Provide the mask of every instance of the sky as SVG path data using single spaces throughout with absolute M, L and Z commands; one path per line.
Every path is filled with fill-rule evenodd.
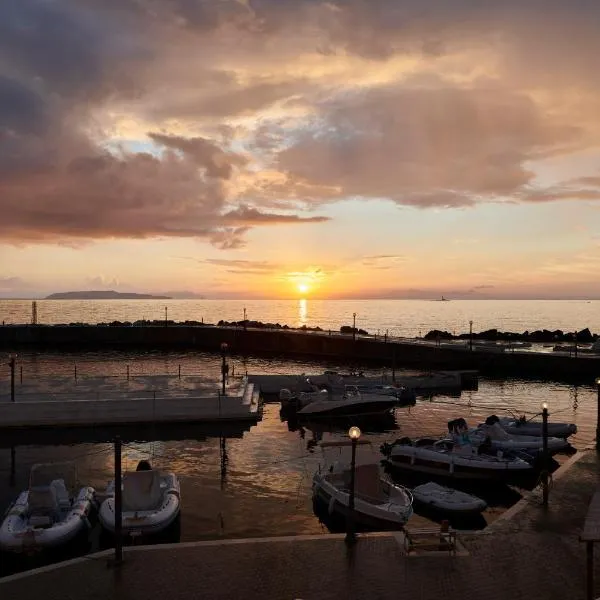
M 600 298 L 600 35 L 600 3 L 592 0 L 154 0 L 5 0 L 0 3 L 0 297 L 38 297 L 54 292 L 89 289 L 230 298 Z

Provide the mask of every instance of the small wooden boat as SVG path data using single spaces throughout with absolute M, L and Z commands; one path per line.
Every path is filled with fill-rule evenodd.
M 8 552 L 37 551 L 65 546 L 91 527 L 88 517 L 95 508 L 95 490 L 88 486 L 78 486 L 75 464 L 69 463 L 35 464 L 31 469 L 29 489 L 20 493 L 16 500 L 10 505 L 0 528 L 0 549 Z
M 441 512 L 462 515 L 478 514 L 487 508 L 486 502 L 479 497 L 448 487 L 440 485 L 434 482 L 427 483 L 413 488 L 412 492 L 415 504 L 419 503 L 429 508 L 435 509 Z
M 122 511 L 122 528 L 125 535 L 140 535 L 147 536 L 162 532 L 175 522 L 180 513 L 180 485 L 177 477 L 174 473 L 162 474 L 156 470 L 152 469 L 146 461 L 141 461 L 136 472 L 127 472 L 123 474 Z M 115 513 L 114 480 L 107 487 L 108 498 L 100 505 L 99 519 L 103 528 L 113 534 L 115 530 Z

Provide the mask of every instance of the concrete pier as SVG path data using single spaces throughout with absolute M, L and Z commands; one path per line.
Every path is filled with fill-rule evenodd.
M 417 368 L 423 370 L 477 370 L 484 374 L 503 376 L 540 377 L 577 383 L 592 383 L 600 373 L 600 355 L 590 354 L 567 355 L 563 353 L 538 352 L 527 350 L 516 350 L 508 352 L 488 352 L 485 348 L 473 346 L 473 348 L 440 346 L 433 342 L 360 336 L 353 340 L 352 336 L 326 332 L 306 332 L 281 328 L 275 330 L 209 326 L 175 325 L 169 326 L 63 326 L 21 325 L 0 327 L 0 348 L 10 351 L 25 349 L 38 351 L 92 349 L 96 350 L 133 349 L 194 349 L 218 352 L 222 342 L 227 342 L 230 353 L 242 355 L 282 356 L 335 361 L 339 363 L 359 365 L 376 364 L 392 368 Z
M 10 401 L 0 402 L 0 430 L 17 428 L 97 426 L 149 423 L 164 423 L 191 422 L 216 423 L 224 421 L 245 421 L 256 422 L 260 417 L 260 406 L 259 391 L 246 378 L 235 380 L 228 386 L 224 395 L 214 389 L 210 390 L 203 389 L 183 395 L 161 395 L 155 392 L 138 397 L 125 397 L 119 394 L 114 395 L 107 391 L 95 398 L 86 397 L 85 391 L 79 391 L 80 399 L 67 399 L 49 400 L 45 399 Z

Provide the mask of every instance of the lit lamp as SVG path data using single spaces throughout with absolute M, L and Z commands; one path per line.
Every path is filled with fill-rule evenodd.
M 348 434 L 351 440 L 352 447 L 351 460 L 351 476 L 350 485 L 349 506 L 349 510 L 347 522 L 347 530 L 345 540 L 347 544 L 352 544 L 356 542 L 356 538 L 354 517 L 355 495 L 355 485 L 356 451 L 357 443 L 361 435 L 361 431 L 358 427 L 354 426 L 349 429 Z
M 600 377 L 596 378 L 595 382 L 597 386 L 597 417 L 596 438 L 596 447 L 597 451 L 600 451 Z
M 542 439 L 543 443 L 542 458 L 542 475 L 543 497 L 543 504 L 546 508 L 548 504 L 549 489 L 548 488 L 548 471 L 549 467 L 548 454 L 548 404 L 544 401 L 542 404 Z
M 11 385 L 10 392 L 11 402 L 15 402 L 15 367 L 17 355 L 18 354 L 12 353 L 9 356 L 9 360 L 8 365 L 10 368 Z
M 226 395 L 226 378 L 228 371 L 228 366 L 226 362 L 226 355 L 228 348 L 228 344 L 224 342 L 220 345 L 222 360 L 221 370 L 222 374 L 222 395 Z

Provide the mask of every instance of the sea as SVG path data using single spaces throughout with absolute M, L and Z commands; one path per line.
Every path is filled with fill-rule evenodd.
M 148 459 L 159 469 L 176 473 L 181 480 L 182 500 L 181 541 L 326 533 L 340 527 L 312 509 L 311 477 L 326 458 L 321 441 L 346 439 L 349 422 L 299 423 L 282 413 L 278 401 L 265 404 L 261 422 L 233 435 L 183 430 L 171 436 L 146 434 L 124 445 L 123 469 L 134 469 L 139 459 Z M 133 321 L 140 319 L 164 319 L 166 305 L 169 320 L 203 320 L 207 323 L 242 320 L 245 308 L 248 320 L 333 329 L 352 323 L 352 315 L 356 312 L 356 325 L 370 332 L 412 337 L 434 329 L 465 332 L 471 319 L 475 331 L 493 328 L 514 331 L 549 329 L 600 331 L 600 301 L 315 301 L 308 299 L 289 301 L 188 300 L 148 301 L 38 301 L 38 323 Z M 363 424 L 363 438 L 373 443 L 358 448 L 364 459 L 380 460 L 379 445 L 402 436 L 417 437 L 443 435 L 448 420 L 462 416 L 474 426 L 491 414 L 539 414 L 542 402 L 548 402 L 551 420 L 576 423 L 579 429 L 571 444 L 580 450 L 594 443 L 597 405 L 596 389 L 592 386 L 573 386 L 561 382 L 486 378 L 479 379 L 478 388 L 455 396 L 441 395 L 418 399 L 414 407 L 398 408 L 390 419 Z M 203 375 L 218 384 L 221 357 L 206 352 L 106 352 L 20 352 L 17 361 L 24 383 L 17 379 L 16 396 L 25 383 L 61 380 L 61 390 L 75 391 L 79 382 L 92 377 L 133 378 L 149 375 Z M 11 449 L 0 443 L 0 515 L 26 486 L 33 463 L 70 460 L 77 465 L 80 481 L 103 490 L 114 473 L 113 445 L 84 437 L 74 440 L 20 444 Z M 333 362 L 247 356 L 229 358 L 236 373 L 321 374 L 325 369 L 347 370 L 348 366 Z M 0 319 L 8 323 L 27 323 L 31 317 L 31 301 L 0 300 Z M 490 505 L 480 526 L 493 521 L 521 496 L 517 488 L 510 494 L 486 499 Z M 0 554 L 0 575 L 30 567 L 32 563 L 16 564 Z M 0 365 L 0 402 L 8 399 L 9 369 Z M 430 514 L 411 517 L 418 527 L 431 522 Z M 385 375 L 384 369 L 364 369 L 367 375 Z

